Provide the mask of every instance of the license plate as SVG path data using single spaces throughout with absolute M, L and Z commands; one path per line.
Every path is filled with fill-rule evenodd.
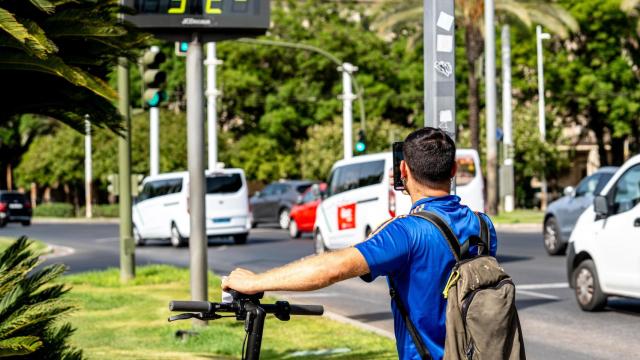
M 9 203 L 9 208 L 12 209 L 22 209 L 23 207 L 23 205 L 19 203 L 11 203 L 10 205 Z
M 231 221 L 231 218 L 216 218 L 212 219 L 213 223 L 227 223 Z

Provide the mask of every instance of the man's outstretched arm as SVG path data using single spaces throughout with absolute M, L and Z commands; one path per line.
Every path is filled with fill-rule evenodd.
M 266 291 L 308 291 L 323 288 L 340 281 L 369 273 L 369 266 L 360 251 L 354 248 L 348 248 L 339 251 L 327 253 L 317 256 L 311 256 L 272 270 L 259 274 L 255 274 L 248 270 L 242 269 L 235 269 L 222 283 L 222 289 L 233 289 L 242 293 L 251 294 Z

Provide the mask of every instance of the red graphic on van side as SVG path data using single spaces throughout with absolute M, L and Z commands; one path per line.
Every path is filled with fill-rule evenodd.
M 339 230 L 355 229 L 356 225 L 356 203 L 345 205 L 338 207 L 338 226 Z

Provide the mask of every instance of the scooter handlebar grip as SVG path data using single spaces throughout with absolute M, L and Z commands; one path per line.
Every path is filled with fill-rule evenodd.
M 290 315 L 304 315 L 319 316 L 323 315 L 324 311 L 324 307 L 321 305 L 295 305 L 291 304 L 290 307 Z
M 171 301 L 169 304 L 170 311 L 196 312 L 210 312 L 212 309 L 212 303 L 205 301 Z

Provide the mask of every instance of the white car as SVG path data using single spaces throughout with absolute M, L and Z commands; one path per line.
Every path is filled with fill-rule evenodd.
M 575 289 L 576 298 L 579 305 L 583 310 L 592 311 L 601 309 L 606 305 L 608 296 L 618 296 L 640 298 L 640 154 L 628 160 L 615 174 L 592 203 L 579 218 L 569 240 L 567 263 L 567 269 L 570 286 Z
M 388 176 L 393 166 L 392 152 L 381 153 L 359 156 L 346 160 L 340 160 L 333 165 L 324 197 L 316 212 L 314 235 L 316 252 L 320 253 L 328 249 L 333 250 L 348 247 L 365 240 L 369 234 L 385 221 L 397 215 L 407 214 L 412 206 L 410 197 L 394 190 L 390 185 Z M 484 206 L 482 177 L 479 157 L 474 150 L 460 149 L 456 154 L 461 176 L 457 177 L 457 193 L 461 195 L 462 203 L 467 204 L 475 211 L 482 211 Z
M 150 176 L 144 179 L 141 192 L 136 199 L 133 211 L 134 236 L 136 245 L 144 245 L 147 239 L 169 239 L 173 246 L 178 247 L 186 245 L 190 234 L 189 199 L 189 176 L 187 172 L 177 172 Z M 222 169 L 206 173 L 206 193 L 205 197 L 206 213 L 206 233 L 208 237 L 219 236 L 232 236 L 236 244 L 242 244 L 246 242 L 251 225 L 251 219 L 249 209 L 247 184 L 243 170 L 239 169 Z

